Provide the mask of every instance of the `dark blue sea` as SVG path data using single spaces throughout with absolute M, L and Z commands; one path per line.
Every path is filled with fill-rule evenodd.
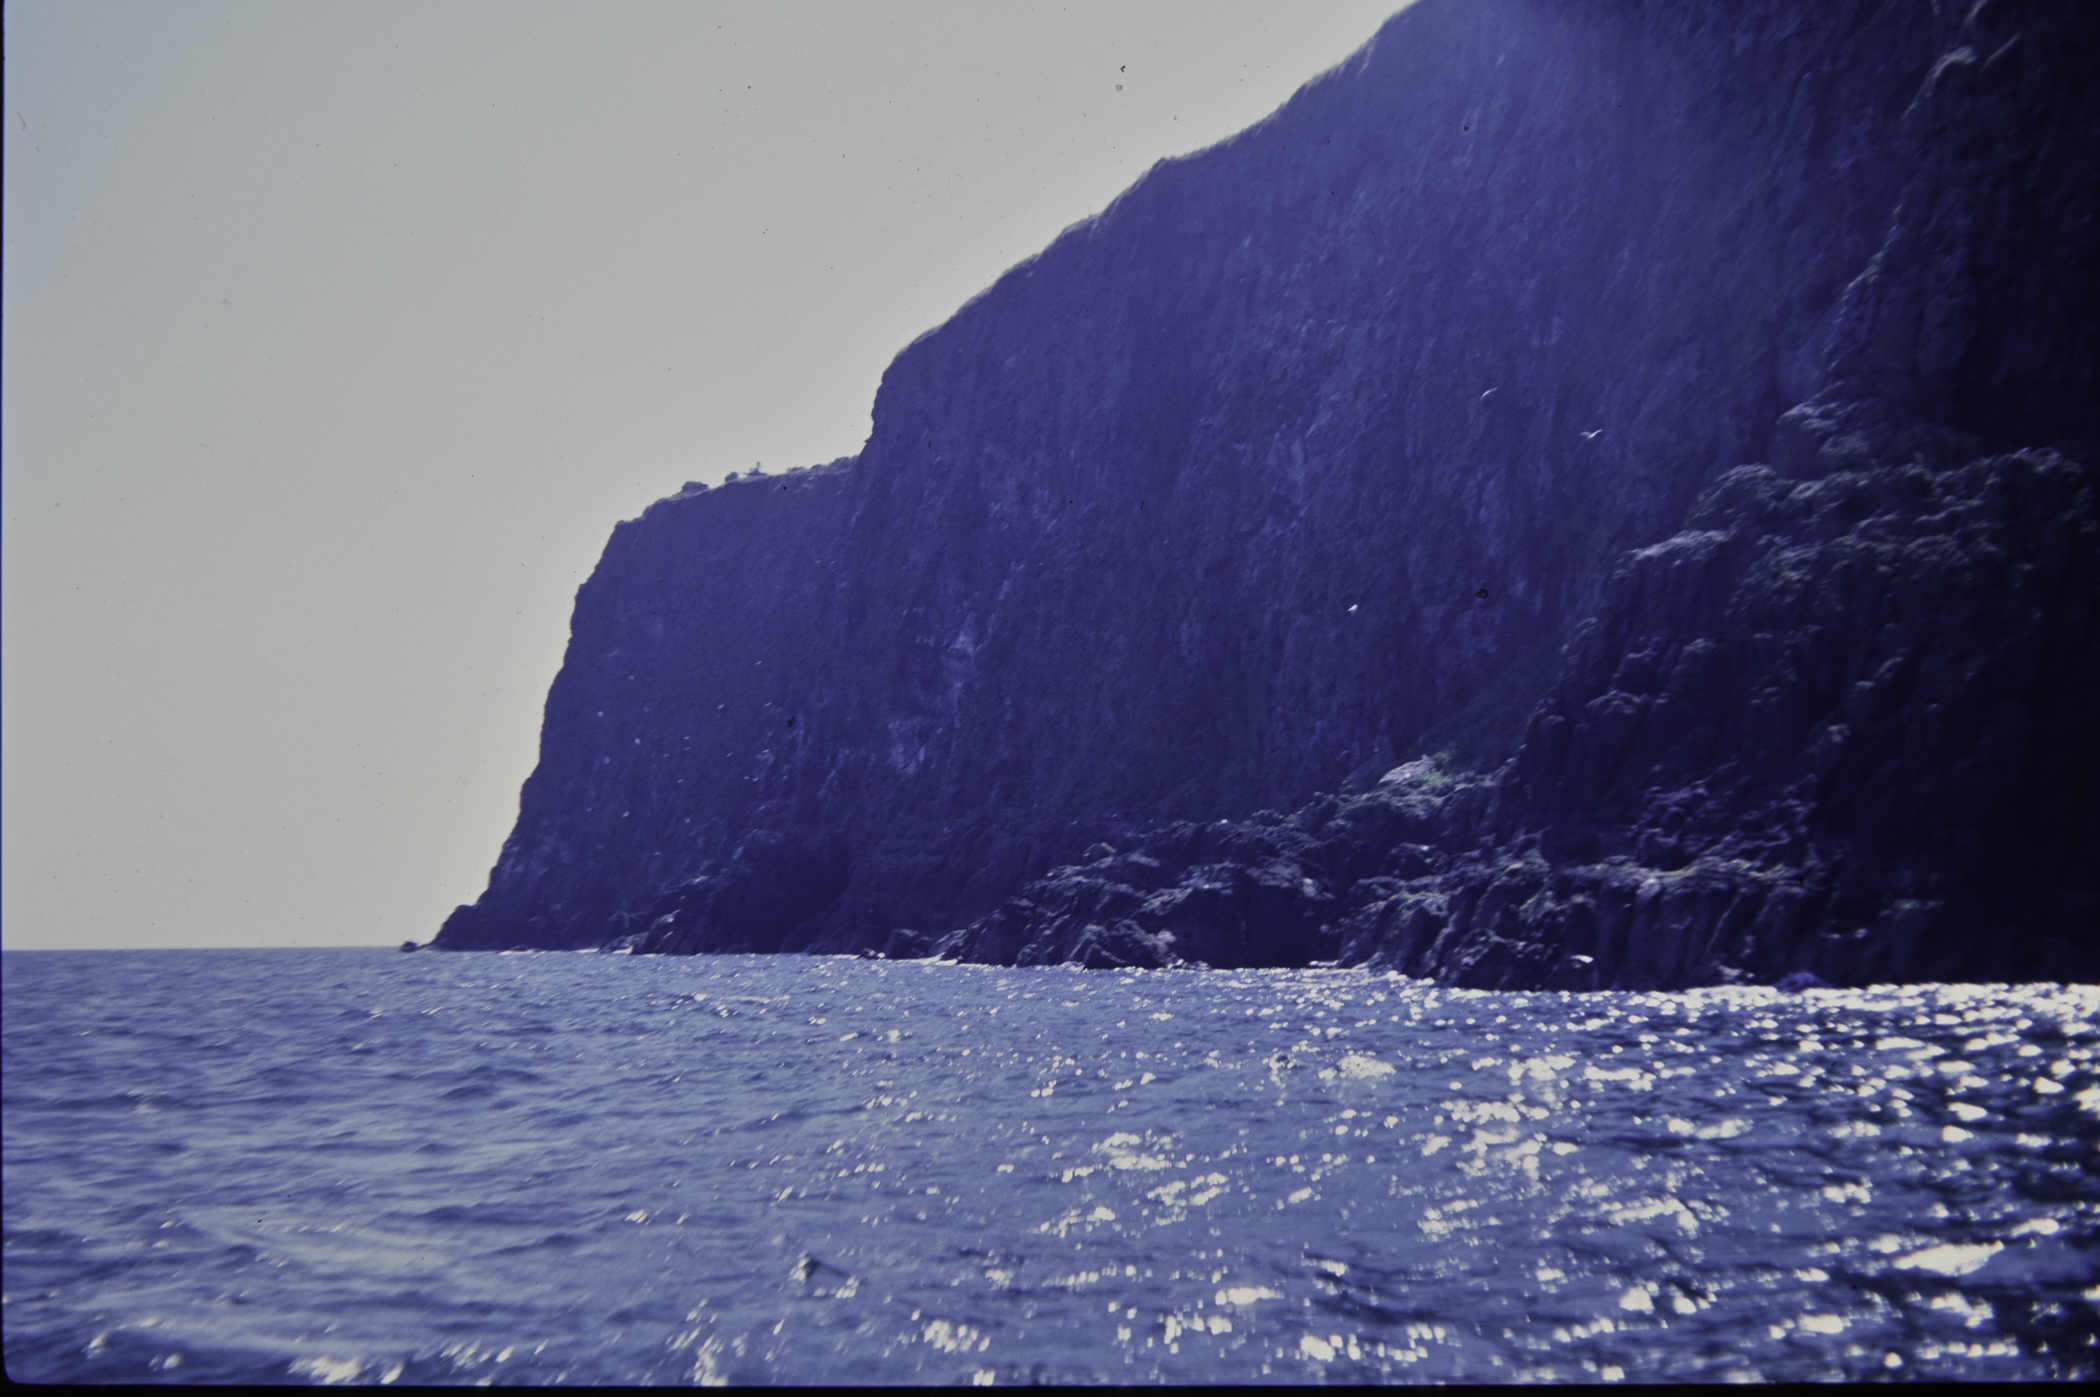
M 809 958 L 421 953 L 333 950 L 10 953 L 4 957 L 5 1363 L 12 1379 L 67 1382 L 562 1383 L 846 1383 L 1542 1381 L 2092 1378 L 2100 1321 L 2100 1113 L 2093 988 L 2040 985 L 1573 995 L 1463 992 L 1356 970 L 1111 973 Z

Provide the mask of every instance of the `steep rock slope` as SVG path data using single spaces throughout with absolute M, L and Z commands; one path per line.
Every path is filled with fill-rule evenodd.
M 1288 817 L 1160 827 L 1037 880 L 990 916 L 944 938 L 898 938 L 889 950 L 1001 961 L 1130 965 L 1341 962 L 1380 965 L 1477 987 L 1652 988 L 1812 973 L 1827 981 L 2100 977 L 2100 721 L 2100 473 L 2046 450 L 1972 459 L 1974 441 L 1914 428 L 1875 464 L 1845 441 L 1841 468 L 1803 482 L 1758 465 L 1731 471 L 1695 510 L 1689 530 L 1628 556 L 1512 763 L 1491 778 L 1450 776 L 1428 760 L 1397 768 L 1371 790 L 1318 799 Z
M 1841 921 L 1939 946 L 2011 882 L 1982 868 L 2014 848 L 2050 886 L 2021 904 L 2032 931 L 2084 896 L 1996 821 L 2091 750 L 2092 720 L 2066 700 L 2091 623 L 2088 447 L 2096 426 L 2094 18 L 2082 7 L 1742 4 L 1424 0 L 1264 123 L 1219 147 L 1164 164 L 898 356 L 878 393 L 870 442 L 849 462 L 672 497 L 617 530 L 579 605 L 519 821 L 481 901 L 448 920 L 441 946 L 630 944 L 646 950 L 956 949 L 979 957 L 1285 963 L 1349 953 L 1478 983 L 1528 983 L 1642 955 L 1603 889 L 1726 875 L 1808 890 L 1710 913 L 1656 982 L 1769 970 Z M 1965 636 L 1990 675 L 1856 799 L 1825 760 L 1833 678 L 1930 710 L 1932 685 L 1968 673 Z M 1935 606 L 1893 602 L 1879 630 L 1828 625 L 1827 589 L 1932 585 L 1961 618 L 1941 651 L 1925 643 Z M 1434 748 L 1501 778 L 1377 777 L 1404 755 Z M 1906 783 L 1982 753 L 1979 773 L 1920 803 Z M 1866 952 L 1817 960 L 1841 976 L 1924 962 Z M 1926 809 L 1953 843 L 1901 852 Z M 1711 930 L 1786 950 L 1713 952 Z M 1068 864 L 1098 840 L 1110 844 L 1100 877 Z M 1329 792 L 1289 820 L 1239 818 Z M 1994 660 L 1998 639 L 2025 636 L 2034 655 Z M 1784 719 L 1735 711 L 1765 689 Z M 1904 541 L 1843 543 L 1870 523 Z M 1163 897 L 1173 916 L 1121 915 Z

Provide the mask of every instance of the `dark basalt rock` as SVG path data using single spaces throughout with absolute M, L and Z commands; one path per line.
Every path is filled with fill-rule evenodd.
M 644 953 L 773 953 L 805 949 L 815 935 L 818 922 L 846 886 L 846 857 L 842 842 L 761 830 L 747 833 L 724 865 L 704 864 L 695 876 L 664 891 L 636 920 L 644 929 L 619 938 L 613 945 Z
M 1692 513 L 1692 529 L 1631 555 L 1612 581 L 1600 618 L 1580 628 L 1560 685 L 1536 713 L 1517 756 L 1495 776 L 1448 779 L 1427 760 L 1396 769 L 1374 792 L 1317 801 L 1289 820 L 1198 831 L 1234 856 L 1206 864 L 1183 825 L 1149 833 L 1134 853 L 1058 870 L 933 952 L 1001 962 L 1300 964 L 1331 957 L 1479 987 L 1648 988 L 1737 981 L 1830 982 L 2093 974 L 2100 857 L 2092 794 L 2100 777 L 2093 696 L 2100 693 L 2100 486 L 2094 470 L 2047 451 L 1958 462 L 1974 443 L 1919 429 L 1897 444 L 1907 462 L 1870 468 L 1854 457 L 1821 481 L 1794 482 L 1761 465 L 1731 471 Z
M 1743 979 L 2100 978 L 2100 535 L 2093 464 L 2100 417 L 2100 11 L 2087 6 L 1423 0 L 1264 123 L 1214 149 L 1168 162 L 903 352 L 884 378 L 865 450 L 826 467 L 684 490 L 620 526 L 584 589 L 518 822 L 481 900 L 448 919 L 437 946 L 856 952 L 1092 966 L 1370 964 L 1480 987 L 1668 987 Z
M 1078 963 L 1101 966 L 1205 965 L 1226 968 L 1364 959 L 1383 908 L 1412 892 L 1426 894 L 1483 805 L 1494 784 L 1476 776 L 1451 776 L 1426 759 L 1397 769 L 1368 792 L 1321 798 L 1288 818 L 1269 811 L 1250 820 L 1171 824 L 1142 832 L 1135 850 L 1053 870 L 987 917 L 943 939 L 918 941 L 919 953 L 1011 964 Z

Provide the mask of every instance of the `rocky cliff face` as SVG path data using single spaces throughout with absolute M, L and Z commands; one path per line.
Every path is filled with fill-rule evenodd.
M 481 900 L 448 920 L 439 945 L 938 952 L 995 960 L 1252 965 L 1346 958 L 1477 985 L 1677 984 L 1814 969 L 1828 979 L 2100 973 L 2095 471 L 2100 422 L 2099 16 L 2084 6 L 1422 1 L 1261 125 L 1214 149 L 1167 163 L 902 353 L 883 380 L 866 449 L 829 467 L 680 493 L 620 527 L 584 589 L 519 820 Z
M 1756 464 L 1726 474 L 1678 535 L 1628 555 L 1511 763 L 1487 779 L 1409 763 L 1368 790 L 1315 800 L 1290 816 L 1157 828 L 1036 881 L 994 915 L 943 939 L 905 938 L 889 949 L 1033 963 L 1240 965 L 1339 958 L 1480 987 L 1645 988 L 1780 978 L 1805 969 L 1834 984 L 1920 979 L 2091 978 L 2100 912 L 2100 835 L 2092 793 L 2100 773 L 2093 695 L 2100 692 L 2100 527 L 2093 472 L 2052 451 L 1974 458 L 1974 441 L 1915 427 L 1878 460 L 1861 460 L 1840 437 L 1843 466 L 1803 481 Z

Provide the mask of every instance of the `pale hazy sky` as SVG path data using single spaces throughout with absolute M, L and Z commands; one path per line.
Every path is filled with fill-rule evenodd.
M 879 376 L 898 350 L 1150 167 L 1248 126 L 1365 41 L 1400 0 L 1109 0 L 1105 3 L 464 3 L 13 0 L 6 7 L 4 270 L 4 943 L 8 947 L 327 945 L 427 940 L 455 904 L 476 897 L 514 817 L 573 602 L 614 523 L 691 479 L 817 463 L 859 450 Z

